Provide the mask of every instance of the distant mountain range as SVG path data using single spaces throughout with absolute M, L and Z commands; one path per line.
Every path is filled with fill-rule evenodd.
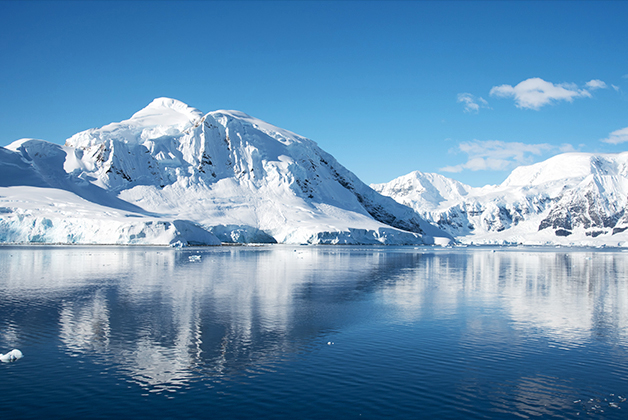
M 78 133 L 67 140 L 64 146 L 33 139 L 19 140 L 0 150 L 0 243 L 158 244 L 209 245 L 224 243 L 395 244 L 448 244 L 452 237 L 424 219 L 410 208 L 374 191 L 310 140 L 237 111 L 216 111 L 205 114 L 174 99 L 158 98 L 127 120 Z
M 628 214 L 626 207 L 628 200 L 628 152 L 617 154 L 565 153 L 536 164 L 516 168 L 502 184 L 475 188 L 437 174 L 413 172 L 387 183 L 370 185 L 373 189 L 411 207 L 418 213 L 464 243 L 489 244 L 562 244 L 585 245 L 628 245 Z

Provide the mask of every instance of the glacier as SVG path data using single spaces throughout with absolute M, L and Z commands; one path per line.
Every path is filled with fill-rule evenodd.
M 61 145 L 35 139 L 22 139 L 0 148 L 0 243 L 215 245 L 226 243 L 350 244 L 447 244 L 453 241 L 453 236 L 427 220 L 411 208 L 373 190 L 340 164 L 313 141 L 240 112 L 224 110 L 204 113 L 172 98 L 158 98 L 128 119 L 78 133 Z
M 613 154 L 574 153 L 558 154 L 540 163 L 517 167 L 501 185 L 489 185 L 479 188 L 469 186 L 441 175 L 416 171 L 393 180 L 387 183 L 370 185 L 373 189 L 411 207 L 422 216 L 450 234 L 459 242 L 467 244 L 502 244 L 596 246 L 628 246 L 628 213 L 625 209 L 628 202 L 628 152 Z

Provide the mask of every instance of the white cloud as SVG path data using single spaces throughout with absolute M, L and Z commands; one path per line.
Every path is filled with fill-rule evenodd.
M 480 97 L 477 97 L 469 93 L 459 93 L 457 99 L 457 103 L 464 103 L 464 112 L 471 113 L 478 113 L 480 108 L 486 108 L 490 109 L 487 101 Z
M 606 83 L 598 79 L 592 79 L 592 80 L 586 83 L 584 86 L 590 90 L 602 89 L 606 89 L 608 87 Z
M 528 144 L 517 142 L 489 141 L 483 141 L 475 140 L 471 142 L 463 142 L 458 145 L 458 151 L 467 154 L 468 158 L 467 162 L 462 164 L 440 168 L 440 171 L 447 172 L 460 172 L 464 170 L 478 171 L 481 170 L 506 170 L 524 164 L 532 163 L 531 155 L 540 155 L 554 148 L 554 146 L 547 144 Z M 562 146 L 564 149 L 567 145 Z
M 583 89 L 578 89 L 577 85 L 568 83 L 558 84 L 554 84 L 539 78 L 530 78 L 521 82 L 515 86 L 507 85 L 494 86 L 490 91 L 490 96 L 503 97 L 514 97 L 517 107 L 538 110 L 543 106 L 552 103 L 560 101 L 565 101 L 572 102 L 574 98 L 583 97 L 591 97 L 590 91 Z M 599 80 L 595 79 L 586 84 L 600 88 L 600 84 L 607 85 Z
M 611 83 L 612 88 L 616 91 L 619 92 L 621 88 L 619 86 L 612 84 Z
M 628 142 L 628 127 L 614 131 L 610 133 L 608 138 L 600 140 L 603 142 L 611 144 L 618 144 Z

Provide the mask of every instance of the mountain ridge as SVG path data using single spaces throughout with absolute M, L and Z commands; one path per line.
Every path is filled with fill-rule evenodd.
M 628 228 L 628 214 L 624 210 L 628 202 L 628 152 L 612 154 L 574 153 L 559 154 L 542 162 L 516 168 L 502 184 L 477 188 L 468 186 L 438 174 L 425 175 L 416 171 L 387 183 L 370 185 L 376 190 L 412 207 L 423 216 L 465 243 L 507 243 L 538 244 L 623 245 L 628 238 L 623 232 Z M 466 194 L 450 195 L 439 201 L 414 186 L 425 184 L 446 195 L 442 185 L 453 182 Z

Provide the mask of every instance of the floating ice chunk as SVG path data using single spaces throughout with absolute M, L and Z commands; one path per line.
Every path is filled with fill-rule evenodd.
M 188 257 L 188 258 L 190 262 L 200 262 L 201 260 L 201 255 L 192 255 Z
M 169 246 L 176 249 L 180 249 L 186 246 L 185 245 L 182 241 L 177 241 L 175 242 L 170 244 Z
M 3 362 L 11 362 L 19 359 L 23 357 L 23 355 L 21 351 L 17 349 L 13 349 L 13 350 L 5 354 L 0 354 L 0 361 Z

